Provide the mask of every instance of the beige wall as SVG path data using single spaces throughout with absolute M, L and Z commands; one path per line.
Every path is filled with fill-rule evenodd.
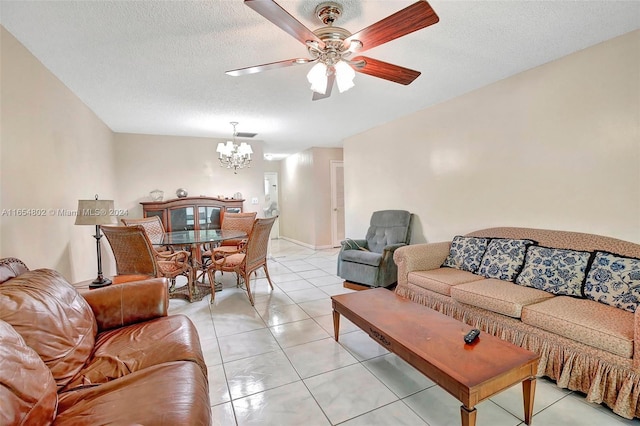
M 125 134 L 115 134 L 115 166 L 119 196 L 124 208 L 128 208 L 130 217 L 142 217 L 141 201 L 152 201 L 148 193 L 156 188 L 164 191 L 164 200 L 176 198 L 176 190 L 181 187 L 188 191 L 189 196 L 212 196 L 223 195 L 230 198 L 239 191 L 245 199 L 244 211 L 258 211 L 258 216 L 262 216 L 262 203 L 264 196 L 264 163 L 261 141 L 250 141 L 253 151 L 251 167 L 239 170 L 235 175 L 232 169 L 221 167 L 215 151 L 219 140 L 207 138 Z M 251 203 L 253 197 L 258 198 L 259 204 L 255 205 Z
M 96 229 L 89 226 L 74 226 L 75 217 L 62 215 L 58 210 L 76 211 L 78 199 L 91 199 L 97 193 L 103 199 L 117 199 L 115 187 L 112 133 L 76 96 L 55 77 L 10 34 L 4 28 L 0 28 L 1 79 L 0 109 L 1 134 L 0 203 L 4 213 L 0 218 L 0 257 L 14 256 L 23 260 L 32 268 L 48 267 L 58 270 L 71 281 L 95 278 L 97 269 L 94 233 Z M 34 209 L 31 216 L 13 216 L 12 209 Z M 103 265 L 108 273 L 112 265 L 108 257 Z
M 280 227 L 281 237 L 313 247 L 318 248 L 331 246 L 331 195 L 330 160 L 342 160 L 342 148 L 312 148 L 282 160 L 281 169 L 281 189 L 280 193 L 281 207 L 281 214 Z
M 390 208 L 407 209 L 417 214 L 414 242 L 447 240 L 455 235 L 490 226 L 518 226 L 570 230 L 606 235 L 640 243 L 640 31 L 636 31 L 509 78 L 462 96 L 347 139 L 344 144 L 347 236 L 364 236 L 371 211 Z
M 6 213 L 0 217 L 0 257 L 14 256 L 22 259 L 32 268 L 48 267 L 60 271 L 72 282 L 96 277 L 95 229 L 87 226 L 74 226 L 74 216 L 63 216 L 60 211 L 75 212 L 78 199 L 92 198 L 97 192 L 101 199 L 114 199 L 116 208 L 128 210 L 128 217 L 141 217 L 140 201 L 149 200 L 149 192 L 157 188 L 165 191 L 165 199 L 173 198 L 177 187 L 185 187 L 191 195 L 231 195 L 240 191 L 246 199 L 245 211 L 257 211 L 261 216 L 264 196 L 264 166 L 261 141 L 250 141 L 254 152 L 252 166 L 235 173 L 219 166 L 215 150 L 218 140 L 203 138 L 121 134 L 115 134 L 85 105 L 18 42 L 12 35 L 2 28 L 0 35 L 1 52 L 0 169 L 0 208 Z M 116 272 L 109 246 L 103 238 L 103 268 L 106 275 Z M 44 216 L 12 216 L 14 210 L 33 209 Z M 258 204 L 251 203 L 253 197 L 258 199 Z

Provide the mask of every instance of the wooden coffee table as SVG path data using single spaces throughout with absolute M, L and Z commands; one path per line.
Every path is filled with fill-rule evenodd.
M 536 374 L 539 355 L 483 332 L 472 344 L 466 344 L 462 338 L 472 327 L 429 308 L 399 296 L 383 287 L 352 293 L 332 296 L 335 341 L 338 341 L 340 314 L 344 316 L 370 335 L 377 342 L 406 361 L 461 402 L 462 426 L 473 426 L 476 422 L 476 404 L 518 383 L 522 382 L 523 390 L 525 424 L 531 424 L 535 392 Z

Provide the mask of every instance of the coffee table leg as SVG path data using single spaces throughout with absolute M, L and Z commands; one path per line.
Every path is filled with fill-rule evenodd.
M 477 411 L 475 408 L 469 409 L 463 405 L 462 404 L 461 409 L 462 426 L 475 426 L 476 424 L 476 417 Z
M 334 336 L 336 341 L 338 341 L 339 337 L 340 314 L 338 311 L 334 310 L 333 311 L 333 316 L 334 332 Z
M 524 380 L 522 383 L 523 389 L 524 411 L 524 417 L 526 425 L 530 425 L 532 419 L 534 402 L 536 382 L 536 378 L 532 376 L 532 378 Z

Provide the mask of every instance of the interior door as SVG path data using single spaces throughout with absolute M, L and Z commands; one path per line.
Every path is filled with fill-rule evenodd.
M 345 222 L 344 199 L 344 168 L 343 161 L 331 161 L 331 207 L 332 243 L 333 247 L 339 247 L 341 242 L 345 237 Z

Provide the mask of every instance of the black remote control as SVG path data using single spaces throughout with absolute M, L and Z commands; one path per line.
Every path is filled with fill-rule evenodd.
M 472 343 L 480 334 L 480 330 L 477 329 L 473 329 L 467 333 L 464 337 L 464 341 L 468 344 Z

